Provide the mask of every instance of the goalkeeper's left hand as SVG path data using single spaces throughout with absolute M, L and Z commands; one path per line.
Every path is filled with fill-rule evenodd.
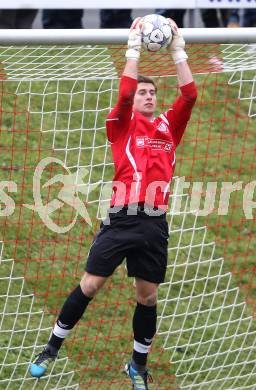
M 185 49 L 185 41 L 177 25 L 173 20 L 169 18 L 168 20 L 172 30 L 173 36 L 172 40 L 169 46 L 168 47 L 171 51 L 172 57 L 175 64 L 177 64 L 181 62 L 186 61 L 188 57 L 184 49 Z
M 128 48 L 125 54 L 127 59 L 132 59 L 139 60 L 141 47 L 142 43 L 142 35 L 141 30 L 142 24 L 140 16 L 133 21 L 133 22 L 131 26 L 128 38 L 128 42 L 127 44 Z

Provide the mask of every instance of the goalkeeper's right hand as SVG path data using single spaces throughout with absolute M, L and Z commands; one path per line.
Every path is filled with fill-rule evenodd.
M 141 30 L 142 24 L 140 16 L 133 21 L 133 22 L 130 29 L 127 46 L 128 48 L 125 55 L 127 59 L 134 59 L 138 61 L 140 56 L 140 52 L 142 44 L 142 35 Z
M 185 49 L 185 41 L 177 25 L 173 20 L 169 18 L 168 20 L 172 30 L 173 36 L 172 40 L 169 46 L 168 46 L 171 51 L 172 57 L 175 64 L 177 64 L 181 62 L 186 61 L 188 57 L 184 49 Z

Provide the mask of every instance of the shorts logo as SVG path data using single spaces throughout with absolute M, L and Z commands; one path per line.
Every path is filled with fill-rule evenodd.
M 161 123 L 157 126 L 157 128 L 160 132 L 167 133 L 169 132 L 168 126 L 163 122 L 159 122 Z
M 63 323 L 62 322 L 58 320 L 57 323 L 60 327 L 64 328 L 68 327 L 68 325 Z

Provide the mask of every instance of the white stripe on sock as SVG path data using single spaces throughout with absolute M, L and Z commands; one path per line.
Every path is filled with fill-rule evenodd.
M 53 329 L 53 334 L 58 337 L 63 338 L 65 338 L 68 334 L 70 330 L 61 328 L 57 323 L 56 323 Z
M 134 341 L 134 350 L 140 353 L 148 353 L 150 349 L 150 346 L 146 345 L 140 343 L 135 340 Z

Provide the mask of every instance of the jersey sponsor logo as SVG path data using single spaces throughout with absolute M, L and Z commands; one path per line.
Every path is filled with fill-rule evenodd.
M 150 138 L 146 136 L 145 137 L 139 136 L 137 136 L 136 139 L 136 146 L 140 148 L 149 147 L 154 150 L 161 150 L 169 153 L 172 151 L 173 147 L 172 143 L 165 140 L 159 139 Z
M 169 128 L 168 128 L 167 124 L 161 121 L 157 127 L 158 130 L 163 133 L 167 133 L 169 132 Z

